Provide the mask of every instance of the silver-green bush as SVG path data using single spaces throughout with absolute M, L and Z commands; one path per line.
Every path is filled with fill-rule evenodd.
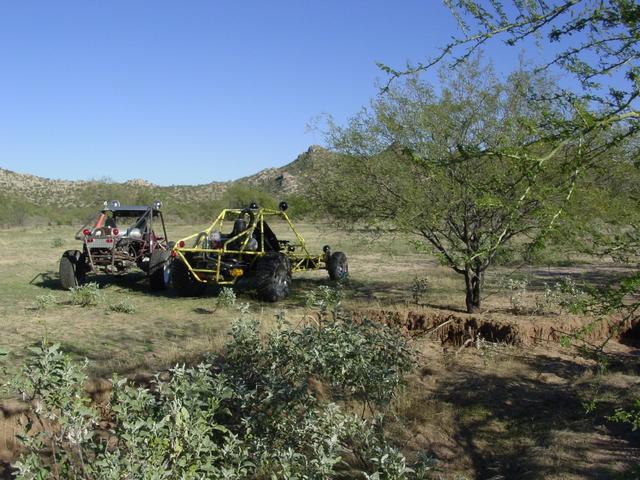
M 75 287 L 70 290 L 71 297 L 70 304 L 85 307 L 98 305 L 102 298 L 102 294 L 97 283 L 92 282 Z
M 361 478 L 402 479 L 416 476 L 401 453 L 386 440 L 381 426 L 385 409 L 406 374 L 412 367 L 412 353 L 400 335 L 385 327 L 368 323 L 358 324 L 343 320 L 296 330 L 289 329 L 281 316 L 276 328 L 262 339 L 257 321 L 248 317 L 244 307 L 240 319 L 233 324 L 231 338 L 222 361 L 218 361 L 215 369 L 205 363 L 192 368 L 175 366 L 167 382 L 156 378 L 149 387 L 138 387 L 123 379 L 113 378 L 113 392 L 108 411 L 103 414 L 112 426 L 108 443 L 96 434 L 98 416 L 82 386 L 85 376 L 81 367 L 72 362 L 54 345 L 34 349 L 22 372 L 12 384 L 15 392 L 36 406 L 24 426 L 21 438 L 25 452 L 14 466 L 18 479 L 67 479 L 113 480 L 128 478 L 165 479 L 244 478 L 322 479 L 335 477 L 348 470 Z M 311 381 L 326 383 L 337 400 L 359 401 L 375 410 L 374 421 L 362 418 L 335 403 L 318 398 Z M 40 433 L 31 427 L 36 424 L 44 426 Z
M 135 305 L 133 305 L 128 299 L 124 299 L 116 303 L 111 304 L 108 306 L 108 310 L 113 312 L 130 314 L 135 313 L 136 309 Z
M 227 287 L 223 287 L 220 291 L 217 298 L 216 302 L 216 306 L 221 307 L 231 307 L 235 305 L 236 301 L 236 295 L 235 291 L 231 288 Z
M 36 295 L 34 308 L 37 310 L 45 310 L 51 307 L 57 305 L 58 301 L 57 297 L 51 293 L 41 295 L 37 297 Z

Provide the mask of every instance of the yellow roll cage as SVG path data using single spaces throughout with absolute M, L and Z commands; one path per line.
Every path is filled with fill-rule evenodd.
M 224 209 L 209 227 L 199 232 L 177 241 L 172 250 L 172 256 L 181 260 L 188 268 L 194 279 L 203 283 L 216 283 L 222 285 L 233 285 L 244 272 L 237 268 L 232 269 L 242 273 L 226 277 L 221 273 L 225 256 L 237 256 L 245 261 L 250 267 L 259 258 L 270 252 L 265 251 L 265 217 L 282 217 L 295 237 L 295 241 L 284 240 L 278 240 L 279 247 L 285 247 L 280 251 L 290 259 L 293 272 L 326 269 L 326 259 L 325 254 L 311 255 L 308 250 L 304 239 L 297 231 L 285 211 L 263 208 L 255 209 Z M 237 234 L 223 240 L 220 248 L 209 248 L 208 244 L 212 232 L 217 231 L 222 233 L 225 221 L 232 221 L 246 214 L 253 215 L 253 220 L 247 228 Z M 208 255 L 210 261 L 214 259 L 215 268 L 195 268 L 185 254 L 195 254 L 204 259 Z M 253 250 L 248 248 L 250 240 L 254 238 L 254 231 L 259 227 L 260 238 L 258 244 L 259 248 Z

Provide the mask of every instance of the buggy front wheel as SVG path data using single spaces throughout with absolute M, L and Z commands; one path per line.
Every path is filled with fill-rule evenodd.
M 172 264 L 171 279 L 173 286 L 178 294 L 181 296 L 198 296 L 202 294 L 206 288 L 206 284 L 202 283 L 195 279 L 189 269 L 183 261 L 179 259 L 175 259 Z
M 339 281 L 345 279 L 348 275 L 348 264 L 346 255 L 342 252 L 333 252 L 330 257 L 327 263 L 327 269 L 331 280 L 335 280 Z
M 59 277 L 62 288 L 68 290 L 76 287 L 83 283 L 85 278 L 84 263 L 84 256 L 79 250 L 68 250 L 61 256 L 59 267 Z
M 283 299 L 287 297 L 289 293 L 292 280 L 291 263 L 288 257 L 280 253 L 268 255 L 259 260 L 256 269 L 256 289 L 260 299 L 271 302 L 275 302 Z
M 150 287 L 152 291 L 161 291 L 167 288 L 169 281 L 169 272 L 170 264 L 169 260 L 171 251 L 167 250 L 165 251 L 157 250 L 152 253 L 149 263 L 149 267 L 148 274 Z

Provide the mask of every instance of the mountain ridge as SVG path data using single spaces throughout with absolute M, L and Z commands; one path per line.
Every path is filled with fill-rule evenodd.
M 262 198 L 270 197 L 274 199 L 295 195 L 305 195 L 305 176 L 322 163 L 330 159 L 333 154 L 320 146 L 312 145 L 289 163 L 281 167 L 272 167 L 261 170 L 252 175 L 229 181 L 216 181 L 195 185 L 178 185 L 160 186 L 141 178 L 130 179 L 123 182 L 114 182 L 98 179 L 78 180 L 51 179 L 31 174 L 16 172 L 0 167 L 0 195 L 6 207 L 15 211 L 0 215 L 0 224 L 9 225 L 24 223 L 26 217 L 46 216 L 57 219 L 64 217 L 66 223 L 101 205 L 106 200 L 116 199 L 124 203 L 148 204 L 157 199 L 181 212 L 191 212 L 188 216 L 206 210 L 205 216 L 212 207 L 206 207 L 216 201 L 223 201 L 225 193 L 235 189 L 247 196 L 252 190 Z M 68 210 L 68 214 L 62 215 L 62 210 Z M 38 209 L 44 209 L 41 215 Z

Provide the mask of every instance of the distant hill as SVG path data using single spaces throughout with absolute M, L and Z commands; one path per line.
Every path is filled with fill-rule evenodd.
M 319 170 L 322 165 L 330 162 L 335 158 L 334 154 L 320 146 L 312 145 L 307 151 L 301 154 L 292 162 L 280 168 L 271 168 L 263 170 L 251 176 L 241 178 L 232 183 L 241 183 L 257 187 L 275 195 L 288 195 L 292 194 L 303 195 L 306 191 L 307 186 L 305 180 L 307 175 Z
M 305 191 L 305 176 L 312 170 L 331 159 L 333 154 L 320 146 L 311 146 L 307 151 L 301 154 L 292 162 L 280 168 L 269 168 L 250 176 L 227 182 L 213 182 L 200 185 L 183 185 L 161 186 L 155 185 L 144 179 L 135 179 L 120 183 L 106 180 L 88 180 L 76 181 L 47 179 L 33 175 L 18 173 L 0 168 L 0 199 L 5 207 L 0 210 L 0 225 L 16 225 L 40 222 L 44 219 L 49 223 L 73 223 L 85 218 L 99 208 L 105 200 L 117 199 L 124 204 L 149 204 L 156 199 L 162 200 L 166 213 L 186 221 L 207 218 L 224 206 L 237 207 L 252 200 L 274 205 L 281 199 L 296 199 L 303 202 Z

